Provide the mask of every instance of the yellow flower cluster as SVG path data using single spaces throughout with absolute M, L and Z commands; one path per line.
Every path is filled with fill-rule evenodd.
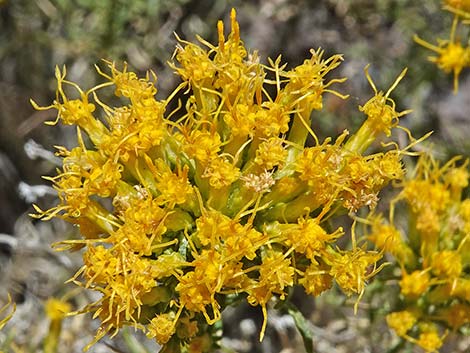
M 468 160 L 463 162 L 457 157 L 442 166 L 431 157 L 423 155 L 419 160 L 413 177 L 403 182 L 401 192 L 392 203 L 391 216 L 392 224 L 388 224 L 379 216 L 369 217 L 371 231 L 368 237 L 379 249 L 383 249 L 394 256 L 401 270 L 401 276 L 399 281 L 401 310 L 387 315 L 387 323 L 400 336 L 420 346 L 427 352 L 436 352 L 443 343 L 447 330 L 457 331 L 470 323 L 470 276 L 466 269 L 470 264 L 470 199 L 464 197 L 463 191 L 468 185 L 470 174 L 468 170 Z M 402 231 L 393 226 L 394 207 L 397 202 L 405 202 L 409 216 L 408 228 Z
M 453 73 L 454 79 L 453 78 L 454 93 L 458 93 L 458 78 L 461 72 L 465 68 L 470 67 L 470 47 L 468 44 L 464 46 L 458 37 L 456 32 L 460 23 L 467 25 L 469 24 L 470 16 L 470 2 L 467 0 L 443 0 L 443 9 L 454 14 L 454 18 L 448 40 L 439 40 L 437 45 L 432 44 L 420 38 L 416 35 L 414 36 L 414 40 L 419 44 L 439 55 L 435 56 L 430 56 L 429 61 L 434 62 L 438 67 L 446 73 Z
M 265 318 L 260 337 L 265 333 L 268 303 L 273 296 L 283 301 L 291 288 L 297 284 L 316 297 L 336 283 L 347 295 L 363 293 L 365 284 L 381 267 L 376 265 L 383 253 L 354 244 L 351 250 L 340 249 L 335 242 L 343 233 L 343 229 L 327 230 L 323 221 L 342 208 L 354 212 L 363 206 L 374 208 L 380 191 L 390 180 L 402 179 L 401 151 L 396 148 L 371 155 L 363 154 L 371 144 L 398 124 L 398 118 L 407 112 L 396 112 L 390 93 L 403 76 L 404 71 L 386 93 L 377 90 L 366 69 L 366 75 L 374 91 L 374 96 L 359 109 L 367 116 L 363 126 L 352 136 L 346 131 L 338 137 L 320 142 L 310 127 L 312 112 L 322 109 L 322 95 L 326 92 L 346 98 L 329 87 L 345 79 L 326 80 L 326 76 L 342 62 L 340 54 L 325 59 L 323 50 L 311 50 L 311 57 L 289 71 L 279 58 L 262 65 L 256 53 L 249 53 L 242 43 L 235 14 L 232 10 L 230 35 L 225 39 L 223 22 L 218 23 L 219 42 L 217 46 L 200 39 L 202 46 L 181 40 L 171 65 L 183 81 L 165 100 L 156 100 L 155 75 L 151 72 L 144 78 L 108 62 L 109 74 L 97 69 L 107 82 L 86 91 L 66 79 L 66 71 L 57 69 L 57 98 L 50 107 L 34 106 L 38 109 L 57 109 L 57 121 L 77 127 L 78 146 L 70 150 L 60 146 L 58 153 L 64 160 L 58 175 L 50 178 L 61 200 L 57 206 L 45 211 L 36 206 L 37 216 L 45 220 L 59 217 L 79 226 L 83 239 L 64 241 L 61 247 L 75 249 L 84 247 L 83 266 L 72 279 L 78 285 L 100 292 L 103 297 L 83 310 L 93 312 L 102 322 L 94 343 L 108 333 L 116 334 L 123 325 L 133 325 L 164 346 L 188 349 L 192 352 L 208 351 L 212 344 L 208 334 L 224 308 L 240 299 L 261 308 Z M 99 91 L 110 88 L 124 102 L 122 106 L 107 105 L 99 97 Z M 77 98 L 68 98 L 65 87 L 77 90 Z M 312 147 L 304 147 L 309 135 L 316 141 Z

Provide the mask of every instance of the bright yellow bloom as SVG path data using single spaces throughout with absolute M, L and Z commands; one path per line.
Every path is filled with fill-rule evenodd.
M 175 288 L 180 297 L 180 304 L 188 310 L 195 312 L 202 312 L 208 323 L 214 323 L 220 319 L 220 305 L 215 298 L 215 294 L 221 290 L 227 274 L 227 267 L 224 268 L 225 261 L 219 252 L 212 250 L 203 250 L 200 255 L 196 255 L 194 261 L 190 264 L 195 269 L 187 273 L 179 279 L 179 282 Z M 212 317 L 209 316 L 206 306 L 211 306 Z
M 289 129 L 288 125 L 290 120 L 289 113 L 286 109 L 286 107 L 278 103 L 274 102 L 265 102 L 261 108 L 256 111 L 255 116 L 255 126 L 257 135 L 264 138 L 277 136 L 286 133 Z
M 341 55 L 335 55 L 325 60 L 323 57 L 324 51 L 319 49 L 317 51 L 311 50 L 312 57 L 306 60 L 299 66 L 285 74 L 289 81 L 285 88 L 284 94 L 288 95 L 289 99 L 299 99 L 302 103 L 302 107 L 307 110 L 302 113 L 308 116 L 312 110 L 322 110 L 322 95 L 323 91 L 328 91 L 328 88 L 332 83 L 345 81 L 345 79 L 338 79 L 325 83 L 324 77 L 332 70 L 339 66 L 343 59 Z
M 318 296 L 325 291 L 331 288 L 333 281 L 333 277 L 327 273 L 326 269 L 322 269 L 317 265 L 312 263 L 305 271 L 303 277 L 298 280 L 299 284 L 303 286 L 306 292 L 314 296 Z
M 240 177 L 240 173 L 239 169 L 235 166 L 228 160 L 220 157 L 217 157 L 210 160 L 202 176 L 204 178 L 209 178 L 209 183 L 213 188 L 218 189 L 229 186 L 234 182 Z
M 397 335 L 402 337 L 406 335 L 409 330 L 411 330 L 417 321 L 417 317 L 410 311 L 404 310 L 405 311 L 395 312 L 391 313 L 386 316 L 386 320 L 389 327 L 393 329 L 397 334 Z
M 106 61 L 111 69 L 111 76 L 107 75 L 100 71 L 100 74 L 115 84 L 115 95 L 119 97 L 122 96 L 130 99 L 134 103 L 138 104 L 144 102 L 148 99 L 152 99 L 157 92 L 157 90 L 153 82 L 150 81 L 148 73 L 146 78 L 138 78 L 134 72 L 127 71 L 127 64 L 124 64 L 124 67 L 122 71 L 117 70 L 113 64 L 113 63 Z M 156 75 L 152 72 L 153 79 L 156 80 Z
M 58 320 L 63 319 L 70 311 L 71 313 L 71 305 L 65 301 L 54 298 L 51 298 L 46 302 L 45 307 L 46 313 L 48 317 L 52 320 Z
M 444 177 L 444 182 L 449 185 L 453 192 L 459 193 L 465 188 L 469 185 L 470 174 L 467 168 L 470 160 L 466 160 L 460 167 L 453 167 L 448 170 Z
M 429 56 L 429 61 L 433 62 L 442 70 L 447 73 L 453 73 L 454 77 L 454 93 L 457 93 L 458 89 L 458 78 L 463 68 L 470 66 L 470 48 L 462 46 L 460 42 L 456 40 L 455 35 L 458 22 L 458 16 L 456 16 L 453 23 L 450 35 L 450 39 L 447 41 L 443 41 L 437 45 L 437 46 L 423 40 L 415 35 L 414 39 L 417 43 L 438 54 L 438 56 Z
M 142 296 L 150 291 L 153 287 L 157 286 L 156 277 L 152 269 L 152 260 L 142 258 L 131 252 L 123 245 L 117 245 L 109 249 L 100 245 L 88 247 L 84 255 L 84 265 L 75 277 L 83 275 L 85 283 L 75 283 L 97 290 L 103 294 L 104 298 L 95 304 L 101 304 L 94 315 L 101 317 L 102 329 L 106 333 L 112 329 L 117 330 L 126 322 L 136 322 L 139 316 L 142 303 Z
M 367 101 L 364 105 L 359 107 L 359 110 L 364 113 L 367 117 L 366 121 L 355 135 L 350 138 L 345 147 L 352 152 L 363 153 L 378 136 L 383 133 L 388 137 L 391 133 L 391 129 L 398 126 L 399 118 L 409 113 L 409 110 L 398 112 L 396 111 L 395 102 L 389 97 L 391 93 L 405 75 L 407 70 L 403 70 L 391 86 L 386 93 L 378 91 L 368 71 L 368 65 L 364 70 L 367 79 L 374 92 L 374 96 Z
M 186 203 L 194 195 L 194 191 L 188 179 L 188 175 L 189 169 L 187 165 L 182 168 L 178 168 L 176 172 L 174 172 L 161 160 L 156 160 L 156 165 L 153 169 L 153 164 L 150 166 L 156 177 L 156 188 L 160 194 L 157 198 L 158 202 L 163 205 L 167 204 L 169 208 L 174 208 L 175 205 L 180 205 Z
M 258 165 L 264 170 L 270 170 L 276 167 L 282 167 L 287 157 L 287 149 L 283 145 L 284 139 L 277 137 L 272 137 L 260 143 L 256 151 L 256 156 L 254 162 Z
M 396 126 L 398 123 L 398 118 L 407 113 L 405 112 L 399 113 L 395 111 L 395 105 L 393 100 L 388 97 L 393 89 L 403 77 L 406 71 L 403 71 L 394 83 L 387 93 L 379 92 L 376 89 L 366 69 L 366 77 L 368 78 L 369 82 L 374 90 L 375 96 L 373 97 L 361 107 L 358 109 L 362 112 L 367 115 L 371 125 L 371 128 L 375 131 L 384 133 L 389 137 L 391 133 L 391 128 Z M 390 101 L 390 105 L 386 104 Z
M 252 135 L 256 126 L 256 106 L 252 105 L 250 106 L 246 104 L 237 104 L 236 106 L 231 108 L 229 112 L 224 115 L 224 121 L 230 129 L 230 130 L 234 137 L 240 136 L 245 137 Z
M 281 300 L 285 294 L 284 289 L 293 285 L 293 278 L 295 270 L 291 263 L 291 259 L 286 257 L 286 255 L 281 252 L 268 250 L 264 256 L 263 255 L 262 263 L 259 270 L 260 276 L 259 283 L 268 285 L 271 292 L 280 294 Z
M 431 279 L 428 271 L 420 271 L 416 270 L 409 274 L 403 271 L 401 282 L 400 280 L 401 293 L 406 297 L 415 298 L 420 296 L 426 292 L 429 288 L 431 284 Z
M 420 333 L 419 337 L 418 338 L 415 342 L 416 344 L 422 348 L 427 352 L 432 353 L 437 352 L 440 347 L 442 346 L 443 342 L 443 338 L 439 336 L 439 333 L 435 331 L 429 331 L 431 332 L 426 332 Z
M 147 256 L 151 254 L 156 248 L 160 247 L 163 235 L 167 230 L 166 222 L 168 213 L 160 204 L 157 199 L 153 199 L 145 189 L 141 189 L 140 192 L 145 192 L 144 196 L 137 195 L 133 197 L 127 196 L 125 205 L 119 196 L 115 201 L 115 205 L 122 208 L 119 217 L 122 224 L 116 231 L 112 232 L 110 238 L 117 243 L 124 244 L 134 251 Z
M 270 250 L 267 250 L 262 259 L 262 263 L 259 267 L 260 278 L 258 283 L 249 288 L 247 300 L 251 305 L 260 305 L 262 308 L 264 319 L 260 335 L 260 341 L 263 338 L 267 323 L 267 315 L 266 306 L 268 302 L 274 294 L 279 294 L 282 301 L 285 297 L 285 288 L 293 285 L 295 268 L 292 266 L 290 258 L 287 258 L 282 252 Z
M 432 259 L 431 263 L 432 273 L 438 277 L 443 279 L 447 279 L 451 280 L 455 279 L 459 277 L 462 271 L 462 266 L 461 257 L 459 253 L 455 251 L 447 250 L 443 250 L 432 255 Z
M 331 266 L 329 273 L 335 280 L 344 292 L 348 295 L 355 293 L 362 294 L 367 280 L 375 274 L 376 270 L 370 271 L 371 266 L 374 266 L 378 260 L 383 256 L 379 253 L 366 251 L 361 248 L 356 248 L 352 250 L 334 254 L 327 261 Z
M 395 256 L 400 263 L 408 262 L 412 260 L 413 255 L 412 251 L 403 240 L 400 232 L 393 225 L 385 223 L 380 215 L 370 218 L 371 224 L 371 231 L 367 238 L 374 243 L 378 249 L 388 252 Z
M 163 345 L 169 341 L 172 336 L 175 332 L 175 317 L 174 313 L 163 313 L 165 314 L 160 314 L 153 318 L 148 326 L 147 337 L 151 338 L 155 338 L 157 342 L 161 345 Z
M 207 51 L 196 45 L 188 42 L 182 42 L 187 45 L 183 47 L 178 47 L 176 54 L 176 58 L 181 66 L 175 68 L 177 72 L 183 80 L 188 80 L 192 84 L 199 86 L 199 85 L 203 86 L 206 82 L 210 83 L 213 81 L 216 71 L 213 63 L 210 59 Z
M 284 228 L 282 233 L 286 236 L 286 244 L 292 247 L 296 252 L 304 254 L 309 259 L 313 261 L 316 256 L 321 256 L 326 250 L 327 244 L 331 242 L 342 235 L 342 229 L 340 228 L 335 232 L 331 234 L 327 233 L 319 224 L 318 219 L 299 219 L 298 225 L 286 227 Z M 279 227 L 283 227 L 281 224 Z
M 216 157 L 218 152 L 220 151 L 221 143 L 220 136 L 215 132 L 202 131 L 198 130 L 191 131 L 189 136 L 186 136 L 186 139 L 184 143 L 184 150 L 189 156 L 193 157 L 197 160 L 204 164 L 206 164 L 211 160 Z

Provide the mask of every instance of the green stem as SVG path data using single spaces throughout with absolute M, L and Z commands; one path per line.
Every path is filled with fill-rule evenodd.
M 294 199 L 302 193 L 307 192 L 307 185 L 298 178 L 290 177 L 284 177 L 276 182 L 276 184 L 272 187 L 270 192 L 265 194 L 260 202 L 263 204 L 270 202 L 274 205 L 274 204 L 287 202 Z
M 229 143 L 226 144 L 224 148 L 224 153 L 227 153 L 235 157 L 242 146 L 247 140 L 247 136 L 233 136 Z M 242 158 L 238 158 L 236 162 L 236 166 L 239 167 L 241 166 Z
M 199 190 L 203 199 L 206 200 L 208 199 L 210 192 L 210 188 L 209 184 L 208 179 L 202 177 L 205 168 L 200 162 L 196 160 L 195 163 L 194 182 Z
M 227 215 L 231 217 L 235 216 L 246 204 L 252 200 L 253 196 L 253 191 L 248 189 L 242 185 L 241 181 L 238 181 L 231 185 L 231 189 L 226 202 L 225 207 L 222 212 Z
M 184 211 L 180 209 L 174 208 L 168 215 L 165 221 L 165 225 L 169 231 L 177 231 L 185 229 L 191 227 L 194 223 L 193 219 L 189 213 Z
M 110 234 L 114 231 L 114 227 L 110 221 L 115 217 L 102 206 L 97 202 L 90 200 L 89 205 L 84 214 L 85 217 L 87 218 L 104 231 L 109 234 Z M 109 219 L 109 222 L 105 221 Z
M 307 128 L 311 126 L 311 111 L 306 103 L 302 101 L 298 105 L 298 112 L 294 116 L 293 122 L 291 127 L 289 131 L 288 140 L 296 144 L 301 146 L 305 146 L 305 145 L 309 132 Z
M 362 155 L 367 149 L 375 140 L 377 134 L 375 130 L 371 128 L 370 124 L 367 119 L 356 133 L 349 138 L 345 145 L 345 149 Z
M 231 185 L 220 188 L 221 189 L 210 188 L 207 203 L 210 207 L 215 209 L 218 210 L 222 210 L 227 205 L 229 196 L 230 196 L 230 193 Z
M 130 155 L 129 159 L 124 163 L 125 167 L 137 181 L 150 190 L 152 194 L 157 195 L 158 191 L 156 187 L 156 181 L 154 176 L 152 172 L 148 167 L 145 160 L 143 158 L 134 156 L 135 155 Z
M 261 213 L 264 221 L 273 221 L 277 220 L 283 222 L 296 222 L 298 218 L 311 212 L 320 206 L 314 202 L 313 196 L 311 192 L 306 192 L 293 200 L 289 202 L 285 203 L 282 202 L 277 204 L 271 208 Z
M 262 141 L 259 136 L 255 136 L 250 144 L 246 157 L 247 162 L 245 164 L 242 169 L 242 172 L 246 173 L 253 167 L 255 158 L 256 156 L 256 152 L 259 146 Z
M 62 319 L 54 319 L 56 320 L 51 320 L 48 333 L 44 341 L 44 353 L 56 353 L 60 334 L 62 325 Z
M 131 353 L 149 353 L 151 352 L 145 348 L 137 339 L 135 335 L 131 334 L 127 328 L 126 327 L 123 331 L 122 329 L 122 335 L 124 340 L 127 347 Z

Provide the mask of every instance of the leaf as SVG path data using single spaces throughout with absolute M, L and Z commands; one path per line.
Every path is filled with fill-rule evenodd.
M 131 353 L 150 353 L 150 351 L 138 341 L 136 337 L 131 333 L 130 333 L 128 329 L 122 331 L 124 340 Z
M 295 305 L 291 303 L 285 302 L 285 306 L 289 315 L 293 318 L 296 326 L 300 333 L 302 337 L 305 349 L 307 353 L 314 353 L 313 346 L 313 332 L 308 321 Z

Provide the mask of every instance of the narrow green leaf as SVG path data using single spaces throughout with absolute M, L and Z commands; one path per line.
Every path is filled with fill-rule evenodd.
M 305 349 L 307 353 L 314 353 L 313 348 L 313 333 L 310 326 L 308 321 L 295 305 L 291 303 L 286 303 L 287 311 L 291 316 L 294 320 L 296 326 L 300 333 L 302 337 Z

